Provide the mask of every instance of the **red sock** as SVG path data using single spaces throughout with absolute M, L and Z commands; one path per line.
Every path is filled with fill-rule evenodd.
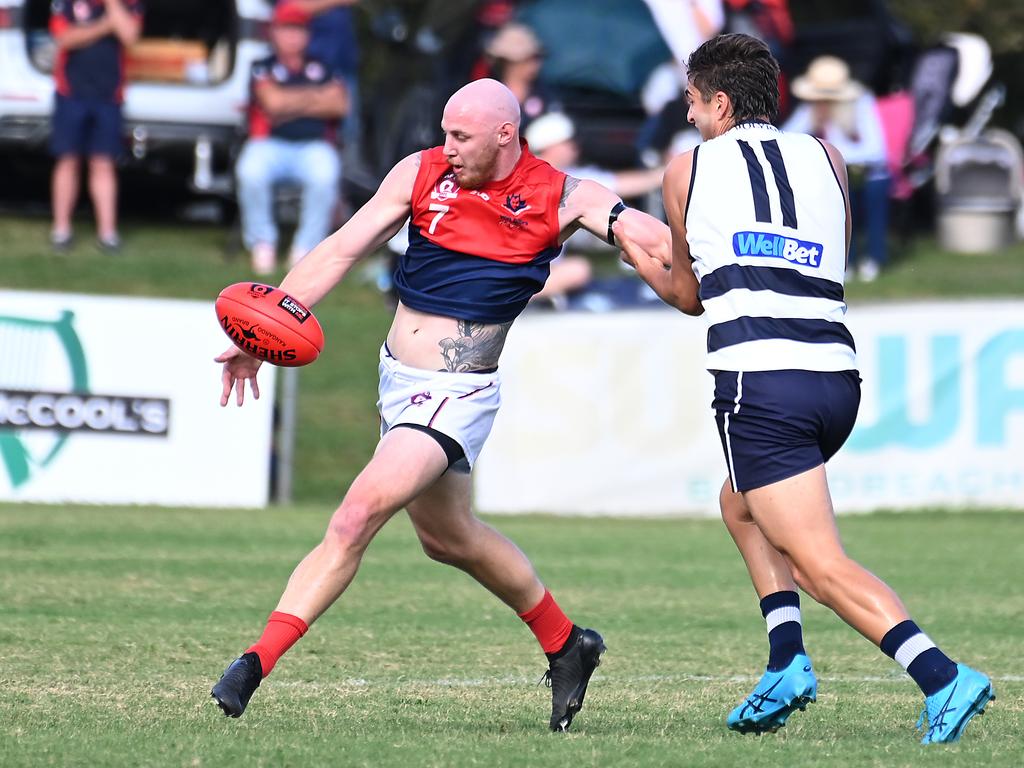
M 549 591 L 545 590 L 544 596 L 537 605 L 525 613 L 519 615 L 536 636 L 544 652 L 549 654 L 559 651 L 564 645 L 571 633 L 573 624 L 555 602 Z
M 264 679 L 268 676 L 281 656 L 307 632 L 308 626 L 302 619 L 290 614 L 274 611 L 270 616 L 262 635 L 256 644 L 247 649 L 245 653 L 254 652 L 259 656 Z

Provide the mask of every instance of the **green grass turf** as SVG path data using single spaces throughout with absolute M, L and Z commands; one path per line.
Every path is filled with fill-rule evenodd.
M 850 552 L 890 582 L 902 594 L 915 618 L 950 654 L 993 675 L 999 698 L 956 746 L 921 748 L 914 727 L 922 697 L 898 667 L 825 610 L 805 602 L 805 637 L 821 679 L 819 700 L 776 736 L 742 737 L 723 728 L 727 711 L 750 689 L 767 653 L 763 622 L 738 555 L 718 521 L 511 518 L 492 521 L 521 545 L 571 616 L 604 632 L 609 648 L 571 735 L 546 733 L 549 693 L 536 683 L 546 665 L 535 641 L 515 616 L 467 577 L 422 557 L 407 519 L 395 519 L 374 542 L 350 591 L 279 664 L 240 721 L 224 718 L 209 698 L 209 689 L 228 661 L 256 637 L 295 562 L 318 540 L 330 508 L 303 506 L 260 512 L 190 511 L 0 505 L 0 762 L 1 766 L 327 766 L 819 766 L 1019 766 L 1024 752 L 1024 680 L 1019 651 L 1024 605 L 1018 574 L 1024 555 L 1024 516 L 1008 513 L 934 513 L 847 517 L 840 524 Z

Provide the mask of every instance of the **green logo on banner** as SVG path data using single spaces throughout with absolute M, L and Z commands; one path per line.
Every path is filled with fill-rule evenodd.
M 65 310 L 57 321 L 52 321 L 0 315 L 0 358 L 3 362 L 0 386 L 32 387 L 34 378 L 37 386 L 42 366 L 63 364 L 70 373 L 69 391 L 83 393 L 88 392 L 88 375 L 84 350 L 81 341 L 73 327 L 74 313 Z M 19 433 L 0 427 L 0 459 L 13 488 L 17 488 L 29 480 L 33 466 L 44 468 L 52 462 L 64 447 L 70 435 L 66 432 L 59 433 L 51 446 L 35 458 Z M 47 359 L 44 350 L 54 350 L 64 359 L 59 360 Z

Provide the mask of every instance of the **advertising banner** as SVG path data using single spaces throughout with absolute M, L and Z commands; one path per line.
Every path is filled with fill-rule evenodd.
M 597 314 L 527 314 L 512 328 L 502 360 L 504 404 L 475 470 L 475 501 L 481 512 L 640 515 L 717 515 L 717 495 L 728 473 L 711 409 L 713 378 L 704 368 L 705 322 L 667 309 Z M 861 306 L 851 310 L 846 321 L 857 343 L 863 397 L 855 432 L 827 468 L 837 512 L 934 507 L 1024 507 L 1024 302 L 978 301 Z
M 255 402 L 248 393 L 245 408 L 219 407 L 220 368 L 211 360 L 230 345 L 217 323 L 212 302 L 206 302 L 0 291 L 0 500 L 23 501 L 257 507 L 268 502 L 274 395 L 274 367 L 265 365 L 260 371 L 261 399 Z

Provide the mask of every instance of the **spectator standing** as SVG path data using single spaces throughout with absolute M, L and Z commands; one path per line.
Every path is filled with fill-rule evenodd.
M 341 162 L 334 140 L 337 134 L 337 122 L 347 114 L 349 96 L 341 75 L 308 54 L 310 16 L 297 2 L 284 2 L 275 7 L 270 33 L 273 55 L 252 65 L 249 138 L 239 156 L 236 171 L 244 242 L 251 251 L 252 269 L 258 274 L 268 274 L 275 269 L 278 232 L 273 215 L 273 188 L 276 183 L 293 180 L 302 186 L 300 218 L 288 259 L 293 265 L 327 235 L 339 193 Z
M 792 93 L 803 102 L 783 125 L 786 131 L 810 134 L 828 141 L 842 153 L 848 168 L 854 233 L 851 248 L 851 266 L 856 262 L 858 278 L 868 282 L 875 280 L 888 259 L 887 239 L 891 178 L 888 170 L 885 138 L 874 95 L 864 86 L 851 78 L 848 65 L 836 56 L 821 56 L 812 61 L 806 73 L 793 81 Z M 859 235 L 866 232 L 867 248 L 861 248 Z
M 686 73 L 682 65 L 698 46 L 718 33 L 727 21 L 723 0 L 644 0 L 671 54 L 672 59 L 657 67 L 649 76 L 640 94 L 641 103 L 648 117 L 637 139 L 637 147 L 646 164 L 653 165 L 670 158 L 678 135 L 690 132 L 690 127 L 686 117 L 688 105 L 683 95 L 686 84 Z M 691 145 L 684 141 L 687 148 Z
M 102 249 L 114 252 L 120 245 L 117 224 L 117 182 L 115 162 L 122 149 L 122 111 L 124 77 L 123 50 L 138 39 L 142 22 L 142 5 L 136 0 L 53 0 L 49 26 L 58 50 L 54 71 L 56 91 L 51 134 L 51 151 L 56 160 L 52 178 L 53 224 L 50 241 L 56 250 L 66 250 L 72 243 L 72 217 L 80 188 L 80 162 L 83 155 L 89 158 L 89 189 L 95 212 L 98 242 Z

